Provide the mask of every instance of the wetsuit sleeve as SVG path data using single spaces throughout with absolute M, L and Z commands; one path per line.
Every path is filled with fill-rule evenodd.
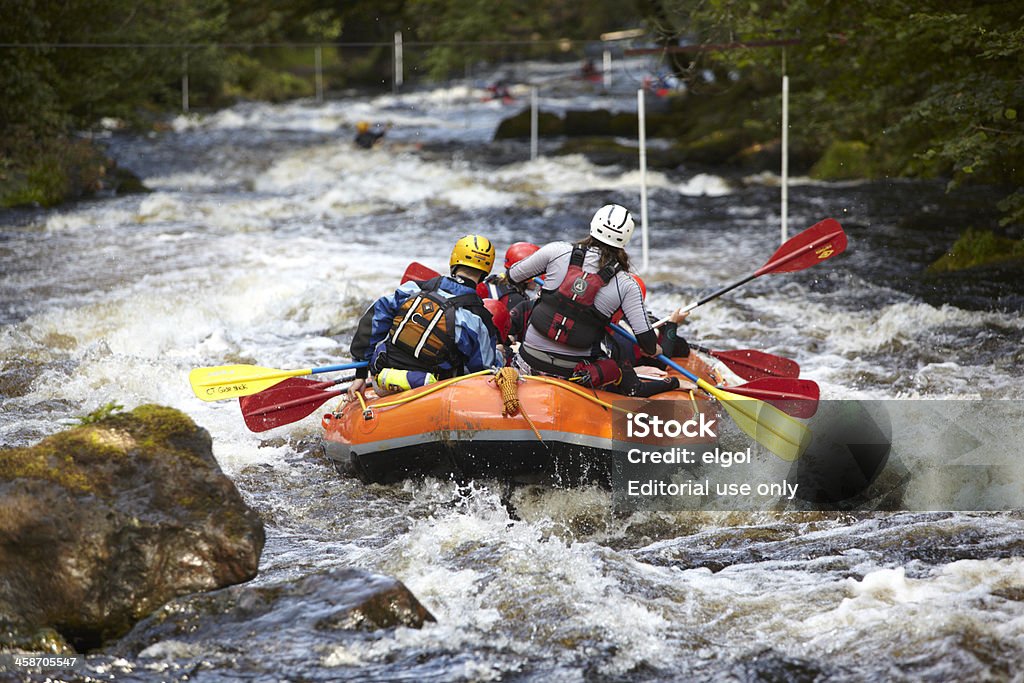
M 618 278 L 621 294 L 623 315 L 636 336 L 638 345 L 645 354 L 650 355 L 654 354 L 657 349 L 657 333 L 651 326 L 649 314 L 645 307 L 642 294 L 639 287 L 633 279 L 627 276 L 623 278 Z
M 657 336 L 655 332 L 650 330 L 643 333 L 636 335 L 638 344 L 645 354 L 649 355 L 653 355 L 657 349 Z
M 531 278 L 539 275 L 545 272 L 550 261 L 554 258 L 572 249 L 571 245 L 563 242 L 554 242 L 546 245 L 526 258 L 513 265 L 507 272 L 507 277 L 510 282 L 517 285 L 525 282 Z
M 409 282 L 402 286 L 391 295 L 380 298 L 364 312 L 359 322 L 350 346 L 350 354 L 354 361 L 369 361 L 374 349 L 379 342 L 384 339 L 390 330 L 393 319 L 401 305 L 420 289 L 416 282 Z M 356 377 L 365 379 L 368 375 L 368 368 L 364 367 L 356 370 Z
M 470 373 L 492 368 L 499 365 L 495 347 L 497 343 L 486 324 L 478 315 L 464 308 L 457 308 L 456 313 L 456 346 L 465 360 L 465 372 Z

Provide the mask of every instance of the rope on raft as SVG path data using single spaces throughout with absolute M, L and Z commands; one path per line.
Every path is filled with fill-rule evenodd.
M 503 402 L 503 416 L 513 416 L 517 414 L 521 414 L 536 436 L 539 441 L 543 443 L 541 435 L 521 404 L 518 395 L 519 372 L 513 367 L 502 367 L 495 372 L 494 380 L 501 393 Z
M 501 392 L 503 403 L 503 416 L 512 416 L 521 414 L 539 440 L 543 443 L 543 438 L 533 422 L 526 413 L 518 397 L 518 383 L 521 378 L 517 370 L 511 367 L 503 367 L 494 371 L 494 382 Z M 491 369 L 476 372 L 435 383 L 425 390 L 386 402 L 376 404 L 373 408 L 385 408 L 401 405 L 423 397 L 456 383 L 475 377 L 492 373 Z M 523 379 L 542 382 L 566 389 L 604 408 L 628 413 L 626 408 L 614 405 L 589 394 L 566 380 L 550 377 L 530 375 Z M 372 411 L 367 405 L 361 393 L 357 394 L 365 419 L 372 419 Z M 693 389 L 688 394 L 695 413 L 700 412 Z
M 471 378 L 483 375 L 490 374 L 492 370 L 482 370 L 477 372 L 466 375 L 456 377 L 429 385 L 426 389 L 403 397 L 380 403 L 376 403 L 372 408 L 368 409 L 366 402 L 361 393 L 356 393 L 365 417 L 373 409 L 382 408 L 386 408 L 400 405 L 411 402 L 454 384 Z M 342 405 L 345 403 L 343 397 Z

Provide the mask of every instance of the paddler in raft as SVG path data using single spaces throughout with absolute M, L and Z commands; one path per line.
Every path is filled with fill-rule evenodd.
M 521 340 L 526 320 L 538 295 L 539 286 L 535 279 L 528 280 L 524 283 L 518 284 L 509 281 L 507 275 L 508 269 L 523 259 L 538 251 L 540 246 L 527 242 L 516 242 L 505 251 L 504 270 L 500 273 L 493 273 L 477 286 L 477 290 L 491 314 L 499 334 L 498 347 L 499 353 L 504 359 L 506 365 L 511 361 L 513 344 Z
M 379 396 L 427 385 L 437 381 L 502 365 L 495 352 L 498 336 L 489 313 L 475 288 L 490 273 L 496 251 L 489 240 L 479 235 L 469 235 L 456 241 L 450 257 L 450 276 L 439 276 L 424 282 L 410 281 L 402 285 L 392 294 L 380 298 L 362 315 L 350 347 L 352 359 L 368 361 L 368 366 L 360 369 L 347 392 L 350 400 L 363 391 L 370 376 Z
M 591 220 L 589 237 L 575 244 L 560 241 L 548 244 L 510 268 L 507 276 L 512 283 L 521 283 L 543 273 L 545 278 L 540 297 L 532 310 L 514 365 L 524 374 L 544 374 L 573 380 L 585 385 L 631 396 L 648 396 L 679 388 L 679 379 L 639 380 L 628 358 L 618 362 L 601 350 L 601 342 L 613 315 L 619 310 L 633 331 L 642 355 L 653 356 L 661 353 L 656 331 L 652 327 L 639 284 L 629 275 L 630 261 L 625 248 L 636 228 L 628 209 L 616 204 L 600 207 Z M 686 314 L 673 314 L 672 322 L 680 322 Z
M 484 299 L 493 299 L 499 301 L 505 305 L 506 309 L 510 312 L 523 303 L 536 298 L 538 285 L 532 279 L 520 284 L 509 282 L 507 275 L 508 270 L 515 264 L 539 250 L 540 246 L 527 242 L 516 242 L 505 251 L 504 272 L 491 274 L 478 285 L 477 292 Z

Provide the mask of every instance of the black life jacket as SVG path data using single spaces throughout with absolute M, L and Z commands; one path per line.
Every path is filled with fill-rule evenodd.
M 461 359 L 455 342 L 456 308 L 467 308 L 479 316 L 496 339 L 490 314 L 475 292 L 446 297 L 439 291 L 443 277 L 437 277 L 425 282 L 418 282 L 421 291 L 404 302 L 393 319 L 386 343 L 385 353 L 388 366 L 406 369 L 413 369 L 436 373 L 445 362 L 451 365 L 456 372 L 460 371 Z
M 611 316 L 602 315 L 593 305 L 598 292 L 612 280 L 619 269 L 618 263 L 609 264 L 596 273 L 585 273 L 582 268 L 586 253 L 585 249 L 577 245 L 573 249 L 566 275 L 556 290 L 543 290 L 540 298 L 530 315 L 529 324 L 553 341 L 577 348 L 589 348 L 601 339 Z

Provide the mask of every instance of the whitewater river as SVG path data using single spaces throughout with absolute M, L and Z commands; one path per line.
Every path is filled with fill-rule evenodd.
M 95 652 L 80 673 L 101 680 L 711 680 L 1024 680 L 1024 529 L 1020 512 L 914 512 L 858 514 L 787 512 L 614 514 L 606 491 L 527 488 L 512 495 L 519 519 L 511 518 L 494 487 L 481 484 L 457 506 L 447 481 L 371 487 L 337 474 L 318 451 L 319 414 L 263 435 L 246 431 L 236 402 L 206 403 L 194 398 L 186 375 L 193 367 L 237 363 L 292 369 L 344 362 L 356 320 L 370 300 L 394 288 L 411 260 L 443 270 L 452 241 L 467 233 L 485 233 L 503 250 L 514 240 L 580 239 L 595 208 L 614 201 L 639 211 L 639 175 L 632 169 L 596 166 L 580 156 L 545 156 L 531 163 L 526 142 L 490 144 L 495 125 L 520 106 L 478 101 L 480 92 L 457 88 L 344 102 L 243 105 L 205 117 L 176 119 L 171 130 L 149 136 L 111 135 L 107 141 L 122 165 L 139 173 L 153 192 L 0 216 L 0 446 L 28 445 L 112 400 L 129 408 L 151 402 L 177 407 L 211 432 L 216 458 L 267 523 L 268 540 L 255 586 L 270 585 L 339 567 L 358 567 L 399 577 L 437 618 L 437 624 L 350 637 L 283 618 L 201 627 L 151 645 L 135 657 Z M 791 234 L 830 215 L 844 224 L 850 239 L 848 252 L 802 274 L 766 276 L 694 312 L 687 336 L 715 349 L 756 348 L 794 358 L 829 398 L 1024 399 L 1022 289 L 1013 274 L 989 269 L 984 277 L 929 277 L 922 270 L 993 203 L 983 190 L 954 203 L 937 183 L 816 184 L 804 181 L 791 187 Z M 777 177 L 729 177 L 682 168 L 650 175 L 650 308 L 662 312 L 759 268 L 779 244 Z M 629 91 L 612 101 L 566 87 L 547 107 L 636 107 Z M 362 152 L 351 145 L 353 123 L 363 118 L 392 124 L 381 148 Z M 1024 464 L 1003 472 L 1001 486 L 1024 489 Z

